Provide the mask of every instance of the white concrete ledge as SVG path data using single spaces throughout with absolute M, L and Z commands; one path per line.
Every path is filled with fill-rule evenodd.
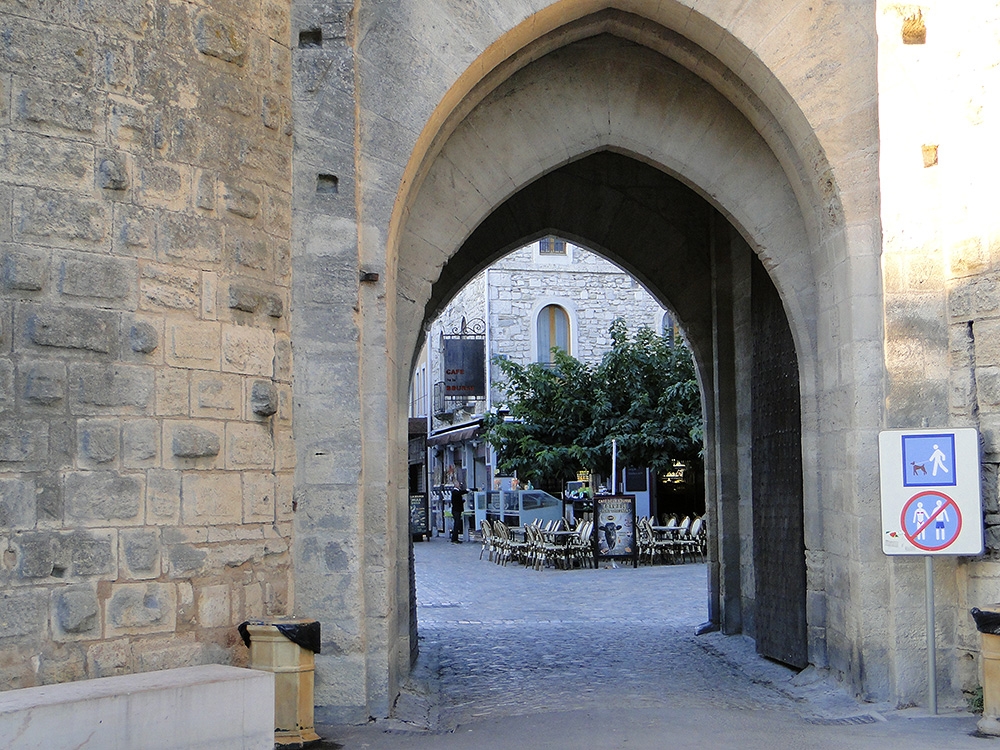
M 11 750 L 50 750 L 61 748 L 96 750 L 165 750 L 169 749 L 270 750 L 274 747 L 274 677 L 272 673 L 218 665 L 206 665 L 13 690 L 0 693 L 0 744 Z

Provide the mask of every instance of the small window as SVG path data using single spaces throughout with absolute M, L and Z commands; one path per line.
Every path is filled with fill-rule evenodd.
M 552 236 L 540 239 L 539 244 L 539 255 L 546 256 L 566 256 L 566 241 Z
M 564 309 L 557 305 L 547 305 L 540 311 L 536 322 L 537 340 L 537 361 L 542 363 L 550 364 L 554 361 L 552 348 L 557 348 L 569 354 L 570 328 L 568 315 Z

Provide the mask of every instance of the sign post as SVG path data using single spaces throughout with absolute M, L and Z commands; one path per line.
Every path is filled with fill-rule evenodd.
M 888 430 L 880 433 L 879 442 L 883 552 L 887 555 L 921 555 L 925 557 L 929 709 L 937 714 L 935 624 L 933 570 L 933 556 L 974 556 L 982 554 L 984 545 L 982 517 L 979 440 L 978 432 L 973 427 L 947 430 Z

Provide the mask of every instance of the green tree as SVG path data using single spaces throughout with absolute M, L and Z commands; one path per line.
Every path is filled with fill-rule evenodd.
M 588 466 L 588 457 L 579 442 L 581 434 L 592 424 L 593 395 L 596 387 L 593 381 L 593 369 L 556 348 L 552 364 L 531 363 L 525 366 L 505 358 L 497 358 L 495 362 L 505 377 L 501 389 L 505 392 L 509 412 L 497 410 L 484 416 L 483 424 L 485 437 L 498 452 L 498 470 L 503 474 L 515 473 L 523 480 L 560 482 L 575 477 L 577 471 Z
M 596 368 L 595 381 L 599 385 L 591 428 L 581 439 L 588 444 L 600 446 L 595 467 L 606 471 L 610 469 L 613 439 L 617 441 L 619 465 L 653 468 L 658 471 L 668 471 L 675 461 L 700 461 L 702 449 L 702 423 L 701 400 L 690 349 L 682 345 L 672 345 L 668 339 L 644 326 L 631 338 L 623 320 L 613 321 L 610 330 L 612 345 Z
M 573 478 L 580 469 L 610 472 L 613 440 L 617 440 L 619 466 L 647 466 L 661 471 L 671 469 L 675 460 L 699 462 L 702 448 L 701 403 L 690 351 L 643 327 L 631 338 L 623 321 L 617 319 L 610 328 L 612 346 L 597 365 L 587 365 L 557 349 L 553 365 L 531 364 L 525 366 L 503 358 L 496 361 L 506 379 L 502 387 L 508 399 L 509 416 L 495 411 L 484 418 L 485 437 L 498 452 L 498 470 L 534 481 L 560 482 Z

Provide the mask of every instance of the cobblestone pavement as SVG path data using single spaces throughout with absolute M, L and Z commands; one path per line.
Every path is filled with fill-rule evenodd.
M 792 738 L 802 747 L 865 747 L 892 748 L 985 747 L 983 740 L 970 737 L 976 718 L 957 711 L 938 717 L 887 711 L 889 707 L 858 705 L 812 669 L 800 674 L 756 656 L 748 639 L 711 634 L 696 637 L 696 628 L 707 619 L 707 570 L 704 564 L 533 571 L 513 563 L 503 568 L 479 558 L 481 546 L 473 541 L 457 546 L 437 537 L 415 547 L 420 656 L 413 678 L 397 704 L 396 719 L 359 728 L 326 728 L 322 733 L 344 748 L 525 747 L 573 747 L 576 734 L 587 747 L 681 747 L 681 737 L 706 737 L 705 745 L 739 747 L 787 747 Z

